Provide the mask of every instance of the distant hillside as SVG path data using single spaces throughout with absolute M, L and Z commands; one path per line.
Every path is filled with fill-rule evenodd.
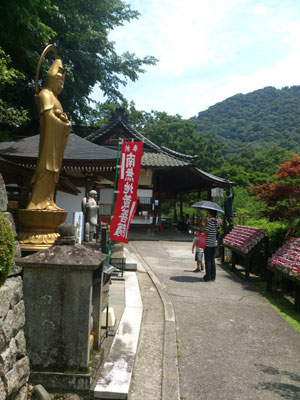
M 300 86 L 293 86 L 280 89 L 272 87 L 267 87 L 244 95 L 238 94 L 212 106 L 207 110 L 198 114 L 198 116 L 191 119 L 197 122 L 197 129 L 199 133 L 205 137 L 210 134 L 220 143 L 226 145 L 225 154 L 239 152 L 247 148 L 251 148 L 255 150 L 262 150 L 276 144 L 291 151 L 300 152 Z

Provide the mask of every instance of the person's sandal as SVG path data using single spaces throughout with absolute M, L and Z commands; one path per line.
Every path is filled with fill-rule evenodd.
M 194 271 L 193 269 L 193 272 L 198 272 L 202 271 L 198 268 L 197 267 Z

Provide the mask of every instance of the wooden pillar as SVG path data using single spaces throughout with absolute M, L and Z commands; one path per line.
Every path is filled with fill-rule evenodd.
M 180 221 L 183 221 L 183 203 L 182 194 L 180 194 Z
M 174 204 L 174 223 L 178 224 L 177 223 L 178 221 L 177 210 L 177 200 L 175 197 Z
M 159 201 L 158 210 L 158 224 L 157 228 L 158 232 L 161 232 L 162 230 L 161 212 L 161 200 Z
M 86 193 L 85 195 L 87 196 L 89 192 L 89 191 L 93 189 L 93 176 L 90 174 L 89 174 L 85 176 L 85 185 Z

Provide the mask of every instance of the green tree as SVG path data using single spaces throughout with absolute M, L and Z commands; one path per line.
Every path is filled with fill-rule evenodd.
M 222 165 L 221 167 L 213 169 L 213 174 L 222 178 L 227 179 L 233 182 L 237 185 L 243 187 L 248 187 L 250 183 L 251 179 L 251 172 L 245 169 L 245 167 L 234 164 L 227 161 L 225 161 Z
M 5 97 L 5 93 L 10 91 L 10 88 L 16 84 L 19 81 L 24 79 L 24 75 L 14 68 L 10 68 L 11 59 L 3 50 L 0 45 L 0 123 L 4 126 L 15 127 L 27 121 L 28 119 L 26 110 L 17 108 L 9 102 L 9 98 L 10 97 L 6 96 L 6 101 L 3 100 L 3 97 Z M 2 140 L 8 138 L 4 131 L 2 134 Z
M 139 16 L 138 12 L 131 9 L 129 5 L 120 0 L 55 0 L 12 0 L 0 6 L 0 21 L 1 39 L 0 44 L 7 55 L 11 57 L 12 67 L 24 74 L 25 79 L 21 86 L 18 82 L 14 91 L 8 94 L 16 107 L 27 108 L 31 120 L 37 117 L 33 96 L 33 80 L 39 57 L 44 47 L 51 42 L 57 47 L 59 55 L 63 61 L 67 73 L 65 88 L 60 98 L 65 110 L 74 122 L 80 122 L 90 111 L 90 94 L 95 85 L 99 85 L 104 94 L 111 99 L 123 98 L 119 88 L 128 82 L 137 80 L 140 73 L 144 72 L 143 65 L 154 65 L 156 61 L 151 55 L 140 59 L 134 54 L 127 52 L 120 55 L 116 53 L 113 42 L 108 39 L 109 31 Z M 48 67 L 50 62 L 45 62 L 43 73 Z M 5 94 L 2 101 L 7 101 Z
M 290 151 L 275 145 L 261 151 L 256 151 L 251 148 L 246 149 L 238 154 L 227 156 L 228 163 L 243 167 L 246 170 L 251 172 L 253 176 L 250 179 L 252 183 L 257 182 L 261 180 L 265 181 L 269 176 L 274 174 L 278 170 L 278 165 L 286 159 L 290 155 Z

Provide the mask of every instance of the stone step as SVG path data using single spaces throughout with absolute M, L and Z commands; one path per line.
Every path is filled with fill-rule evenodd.
M 122 269 L 122 266 L 124 266 L 124 270 L 132 271 L 136 271 L 137 269 L 137 261 L 135 257 L 131 254 L 129 250 L 125 247 L 118 246 L 118 247 L 112 249 L 111 260 L 111 264 L 117 268 Z
M 124 250 L 126 260 L 125 269 L 126 270 L 136 271 L 137 269 L 137 261 L 133 254 L 125 247 Z

